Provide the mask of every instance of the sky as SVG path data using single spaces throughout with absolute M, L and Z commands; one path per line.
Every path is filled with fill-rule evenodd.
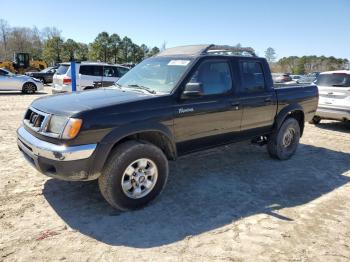
M 350 0 L 279 0 L 251 0 L 247 1 L 223 0 L 199 0 L 195 1 L 187 0 L 121 0 L 74 0 L 45 1 L 41 0 L 24 1 L 13 0 L 0 2 L 0 18 L 5 19 L 12 26 L 22 26 L 31 27 L 36 26 L 40 29 L 53 26 L 62 31 L 62 35 L 65 39 L 70 38 L 80 42 L 91 43 L 100 31 L 104 31 L 130 37 L 137 44 L 144 43 L 148 46 L 161 46 L 165 42 L 167 47 L 191 44 L 224 44 L 233 45 L 240 43 L 244 46 L 252 46 L 260 56 L 264 56 L 264 51 L 269 47 L 273 47 L 276 51 L 278 59 L 284 56 L 321 55 L 350 59 Z

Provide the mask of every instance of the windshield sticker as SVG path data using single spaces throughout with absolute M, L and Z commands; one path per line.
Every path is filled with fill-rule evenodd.
M 187 66 L 190 62 L 190 60 L 171 60 L 168 64 L 168 65 L 177 66 Z

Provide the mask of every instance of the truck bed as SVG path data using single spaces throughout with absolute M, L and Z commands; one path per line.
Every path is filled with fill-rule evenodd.
M 293 104 L 299 104 L 303 109 L 305 117 L 305 121 L 310 121 L 314 115 L 317 108 L 318 102 L 318 89 L 316 85 L 305 85 L 298 84 L 294 85 L 286 85 L 282 86 L 280 85 L 274 87 L 276 92 L 278 103 L 277 110 L 277 114 L 285 108 Z

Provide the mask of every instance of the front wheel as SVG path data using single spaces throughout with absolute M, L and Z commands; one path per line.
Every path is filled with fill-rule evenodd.
M 269 139 L 267 148 L 269 153 L 271 157 L 283 160 L 289 159 L 295 152 L 298 146 L 300 138 L 300 127 L 298 121 L 294 118 L 287 118 L 283 123 L 278 131 L 273 132 Z
M 163 152 L 157 147 L 149 143 L 141 141 L 128 141 L 121 144 L 113 151 L 106 164 L 98 181 L 100 190 L 103 196 L 109 204 L 115 208 L 122 210 L 131 210 L 141 208 L 154 199 L 161 193 L 166 183 L 168 175 L 168 162 Z
M 36 85 L 33 83 L 32 83 L 28 82 L 30 83 L 25 83 L 22 88 L 22 93 L 29 94 L 34 94 L 36 90 Z

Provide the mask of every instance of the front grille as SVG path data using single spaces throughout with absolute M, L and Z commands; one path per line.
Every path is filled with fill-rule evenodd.
M 49 114 L 39 111 L 33 108 L 29 108 L 26 113 L 23 121 L 25 125 L 38 132 L 40 132 L 45 131 L 49 118 Z

